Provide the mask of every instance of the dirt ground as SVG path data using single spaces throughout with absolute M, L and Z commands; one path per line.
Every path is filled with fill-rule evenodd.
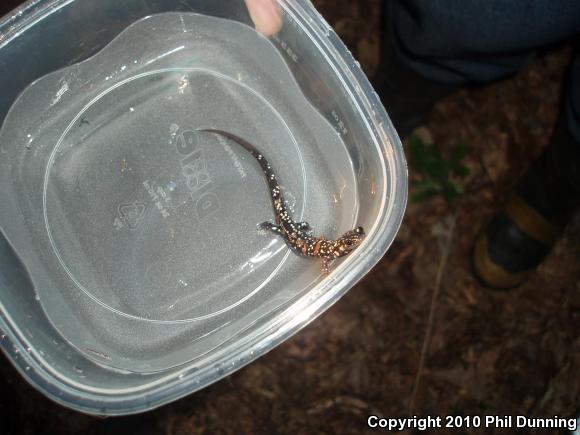
M 3 356 L 0 360 L 0 434 L 76 433 L 96 434 L 139 433 L 149 434 L 254 433 L 359 433 L 365 430 L 367 416 L 458 415 L 483 415 L 574 416 L 580 413 L 580 244 L 580 220 L 577 216 L 540 270 L 520 289 L 502 294 L 482 288 L 470 274 L 468 256 L 475 235 L 548 140 L 557 114 L 560 86 L 571 52 L 564 47 L 550 53 L 540 55 L 517 77 L 477 89 L 462 90 L 439 103 L 423 129 L 444 151 L 462 141 L 473 149 L 466 162 L 471 171 L 466 186 L 467 194 L 452 208 L 439 198 L 409 205 L 403 226 L 393 246 L 377 267 L 332 308 L 297 335 L 262 358 L 224 380 L 194 395 L 140 416 L 112 419 L 97 419 L 66 410 L 45 399 L 23 381 Z M 370 75 L 378 64 L 380 0 L 316 0 L 315 5 L 332 24 Z M 494 433 L 489 430 L 465 430 L 452 433 Z M 425 342 L 430 314 L 433 321 L 429 339 Z M 442 278 L 437 293 L 436 286 L 438 271 Z M 449 254 L 446 261 L 441 260 L 447 247 Z M 564 433 L 546 430 L 537 433 Z

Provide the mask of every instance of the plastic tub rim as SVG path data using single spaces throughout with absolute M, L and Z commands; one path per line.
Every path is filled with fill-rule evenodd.
M 99 415 L 123 415 L 144 412 L 192 393 L 213 383 L 253 361 L 278 345 L 307 325 L 335 303 L 380 260 L 392 243 L 403 219 L 407 198 L 407 169 L 401 143 L 386 112 L 368 80 L 346 47 L 308 0 L 276 0 L 283 10 L 294 18 L 331 65 L 361 114 L 368 130 L 373 133 L 375 145 L 383 156 L 382 164 L 383 176 L 387 179 L 385 156 L 389 154 L 394 166 L 389 185 L 391 189 L 383 195 L 380 214 L 369 232 L 381 235 L 368 240 L 333 272 L 329 278 L 321 282 L 300 299 L 285 309 L 283 314 L 256 331 L 255 338 L 239 344 L 233 353 L 230 348 L 228 360 L 234 362 L 216 373 L 215 364 L 209 364 L 198 370 L 190 366 L 150 383 L 124 390 L 91 388 L 59 373 L 48 364 L 40 354 L 33 349 L 27 339 L 10 319 L 0 300 L 0 346 L 19 372 L 32 386 L 57 403 L 85 413 Z M 0 50 L 12 40 L 49 14 L 76 0 L 30 0 L 0 20 Z M 364 246 L 365 266 L 359 270 L 349 269 L 349 265 L 362 254 Z M 219 351 L 214 358 L 216 362 L 224 359 Z M 385 230 L 390 223 L 390 231 Z

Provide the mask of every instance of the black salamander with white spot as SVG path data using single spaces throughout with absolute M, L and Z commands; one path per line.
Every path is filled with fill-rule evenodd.
M 360 226 L 344 234 L 336 240 L 326 240 L 323 236 L 315 237 L 310 226 L 307 222 L 295 222 L 290 215 L 282 194 L 282 190 L 278 182 L 274 172 L 264 155 L 247 141 L 231 133 L 216 129 L 200 129 L 196 131 L 218 134 L 238 144 L 251 154 L 259 163 L 265 175 L 269 188 L 275 216 L 275 222 L 265 222 L 258 225 L 260 229 L 270 231 L 282 237 L 290 248 L 295 252 L 303 256 L 322 259 L 322 271 L 327 276 L 330 271 L 330 264 L 333 260 L 347 255 L 360 245 L 365 236 L 364 230 Z

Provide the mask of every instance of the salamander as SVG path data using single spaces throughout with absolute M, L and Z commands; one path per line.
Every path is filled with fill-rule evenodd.
M 282 194 L 282 189 L 272 168 L 263 153 L 247 141 L 231 133 L 221 130 L 209 129 L 200 129 L 196 131 L 218 134 L 236 143 L 252 155 L 258 162 L 265 176 L 268 185 L 275 217 L 275 222 L 266 221 L 258 225 L 259 229 L 271 232 L 283 238 L 286 243 L 293 251 L 302 256 L 322 259 L 322 272 L 327 276 L 330 272 L 330 265 L 333 260 L 347 255 L 360 245 L 365 236 L 364 229 L 360 226 L 345 233 L 335 240 L 328 240 L 323 236 L 314 237 L 312 227 L 306 222 L 295 222 L 292 218 Z

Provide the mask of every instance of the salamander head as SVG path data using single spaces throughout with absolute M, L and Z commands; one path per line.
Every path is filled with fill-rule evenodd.
M 336 240 L 337 244 L 338 252 L 340 257 L 346 255 L 359 246 L 365 237 L 365 233 L 363 228 L 359 226 L 353 230 L 344 233 L 341 237 Z

